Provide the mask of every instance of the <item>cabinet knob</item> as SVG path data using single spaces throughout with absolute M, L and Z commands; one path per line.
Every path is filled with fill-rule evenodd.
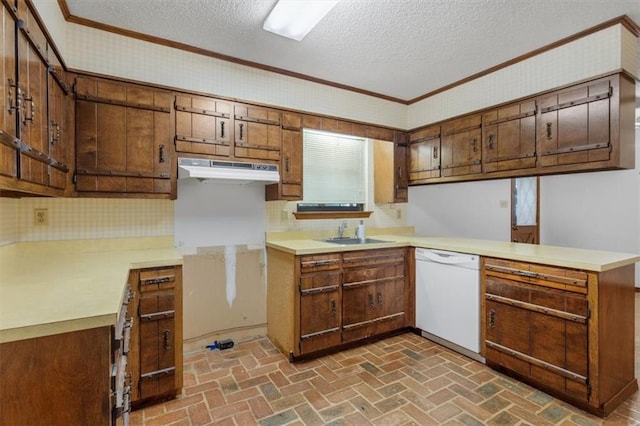
M 496 313 L 494 310 L 490 310 L 489 313 L 489 328 L 494 329 L 495 327 L 495 321 Z
M 546 125 L 546 136 L 547 140 L 552 140 L 552 122 L 547 122 Z
M 375 295 L 371 294 L 372 293 L 368 294 L 368 302 L 370 307 L 375 307 L 374 296 Z
M 336 300 L 334 299 L 332 299 L 330 303 L 331 307 L 331 311 L 330 312 L 332 316 L 336 316 L 337 312 L 336 304 Z
M 170 339 L 169 341 L 170 334 L 170 330 L 167 329 L 163 331 L 164 339 L 164 349 L 165 351 L 169 351 L 170 349 Z

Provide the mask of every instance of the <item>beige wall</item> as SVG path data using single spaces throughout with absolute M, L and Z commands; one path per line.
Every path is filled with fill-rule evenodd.
M 173 236 L 174 224 L 173 202 L 167 200 L 78 199 L 60 198 L 26 197 L 21 199 L 0 198 L 0 244 L 29 241 L 87 239 L 135 237 Z M 35 225 L 33 217 L 33 209 L 46 209 L 48 214 L 48 225 Z
M 413 128 L 523 97 L 592 77 L 624 69 L 634 75 L 639 76 L 637 65 L 637 39 L 623 25 L 618 24 L 543 53 L 433 96 L 409 106 L 407 124 L 409 128 Z

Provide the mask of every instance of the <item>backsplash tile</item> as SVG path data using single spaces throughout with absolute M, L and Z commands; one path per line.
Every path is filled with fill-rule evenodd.
M 36 198 L 23 198 L 18 200 L 3 199 L 0 203 L 0 218 L 2 222 L 0 229 L 0 241 L 12 238 L 16 241 L 33 241 L 141 237 L 166 236 L 174 234 L 174 213 L 172 200 L 102 199 Z M 48 225 L 35 225 L 34 220 L 34 209 L 47 209 L 48 217 Z M 16 202 L 17 218 L 10 218 L 11 203 L 5 200 Z M 9 233 L 9 229 L 15 229 L 14 234 Z

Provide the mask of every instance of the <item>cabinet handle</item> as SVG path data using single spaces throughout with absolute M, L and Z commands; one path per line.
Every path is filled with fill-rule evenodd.
M 331 307 L 331 309 L 330 314 L 335 317 L 337 312 L 336 304 L 336 300 L 334 299 L 332 299 L 330 303 Z
M 170 335 L 170 330 L 166 329 L 163 333 L 164 337 L 164 349 L 165 351 L 169 351 L 170 349 L 170 343 L 169 339 Z
M 166 153 L 165 146 L 166 145 L 163 144 L 159 145 L 159 162 L 162 163 L 166 161 Z
M 402 179 L 403 177 L 403 171 L 402 167 L 398 167 L 398 175 L 399 179 Z
M 7 109 L 9 114 L 13 114 L 13 110 L 17 110 L 18 106 L 15 98 L 14 99 L 13 89 L 16 85 L 15 83 L 12 79 L 8 79 L 8 104 Z
M 377 300 L 379 305 L 383 305 L 383 297 L 382 293 L 378 292 L 380 293 L 377 293 Z
M 546 136 L 547 140 L 552 140 L 552 124 L 551 122 L 547 122 L 546 125 Z
M 242 124 L 239 124 L 240 135 L 239 138 L 241 140 L 243 140 L 243 134 L 244 124 L 240 123 Z
M 369 306 L 373 308 L 374 306 L 375 308 L 374 298 L 373 294 L 369 293 L 368 296 L 368 298 Z
M 474 153 L 478 152 L 477 151 L 477 139 L 475 138 L 473 138 L 471 142 L 472 148 Z
M 433 148 L 433 159 L 438 159 L 438 148 L 439 147 L 435 146 Z
M 225 123 L 226 122 L 222 121 L 220 123 L 220 137 L 223 138 L 225 137 Z
M 494 135 L 493 134 L 489 134 L 488 137 L 488 148 L 492 150 L 493 150 Z
M 289 172 L 289 158 L 287 155 L 285 158 L 285 172 Z
M 493 329 L 494 327 L 495 329 L 495 319 L 496 313 L 494 310 L 490 310 L 489 313 L 489 328 Z

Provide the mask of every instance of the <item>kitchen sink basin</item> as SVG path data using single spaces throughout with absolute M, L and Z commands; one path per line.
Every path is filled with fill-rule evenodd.
M 346 237 L 335 237 L 327 239 L 320 241 L 337 244 L 352 245 L 362 244 L 385 243 L 390 243 L 393 241 L 388 241 L 375 239 L 371 238 L 363 238 L 365 239 Z

